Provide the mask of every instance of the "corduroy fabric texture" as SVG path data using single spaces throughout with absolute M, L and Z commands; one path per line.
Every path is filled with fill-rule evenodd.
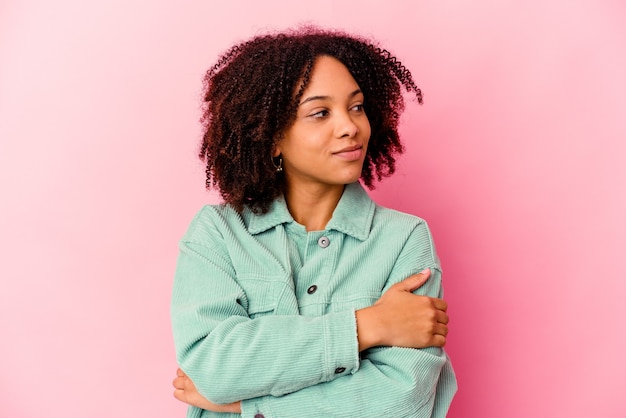
M 441 268 L 428 227 L 422 219 L 376 205 L 358 182 L 347 186 L 326 230 L 308 232 L 291 217 L 283 199 L 276 200 L 267 214 L 258 215 L 246 210 L 240 215 L 226 205 L 205 206 L 196 216 L 181 242 L 172 298 L 172 321 L 178 362 L 206 398 L 217 403 L 242 402 L 242 414 L 220 414 L 189 407 L 187 417 L 255 417 L 258 413 L 266 418 L 291 417 L 445 417 L 457 387 L 455 375 L 445 351 L 439 348 L 413 349 L 394 347 L 378 347 L 359 353 L 354 310 L 372 305 L 390 286 L 427 267 L 432 271 L 430 280 L 414 293 L 442 297 Z

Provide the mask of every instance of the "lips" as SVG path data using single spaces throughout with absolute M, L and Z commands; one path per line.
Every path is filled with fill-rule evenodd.
M 362 157 L 363 149 L 362 145 L 357 145 L 353 146 L 346 147 L 339 151 L 333 153 L 334 156 L 338 157 L 347 161 L 353 161 L 358 160 Z

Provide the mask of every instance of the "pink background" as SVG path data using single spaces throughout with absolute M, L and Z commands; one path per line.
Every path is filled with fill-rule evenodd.
M 0 4 L 0 280 L 0 417 L 183 417 L 185 408 L 172 398 L 170 383 L 176 367 L 169 320 L 169 300 L 178 240 L 199 206 L 216 198 L 203 190 L 203 169 L 195 157 L 199 137 L 198 108 L 202 74 L 221 50 L 266 28 L 283 28 L 306 21 L 376 37 L 404 61 L 425 93 L 426 105 L 408 104 L 402 128 L 408 150 L 395 177 L 381 184 L 373 194 L 382 203 L 429 219 L 444 266 L 452 332 L 448 346 L 461 385 L 449 416 L 455 418 L 626 417 L 625 302 L 626 190 L 626 8 L 622 0 L 538 1 L 329 1 L 153 1 L 3 0 Z

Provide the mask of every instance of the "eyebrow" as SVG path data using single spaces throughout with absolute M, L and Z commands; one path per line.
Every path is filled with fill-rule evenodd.
M 308 102 L 318 100 L 327 100 L 331 99 L 331 96 L 312 96 L 307 98 L 300 102 L 298 106 L 300 106 Z M 362 93 L 362 89 L 356 89 L 356 90 L 349 94 L 349 98 L 352 98 L 360 93 Z

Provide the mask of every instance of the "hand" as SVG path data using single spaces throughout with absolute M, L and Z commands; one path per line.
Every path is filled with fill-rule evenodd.
M 178 400 L 193 406 L 203 409 L 215 412 L 222 412 L 241 413 L 241 406 L 240 402 L 235 402 L 228 404 L 216 404 L 209 401 L 200 394 L 191 380 L 179 367 L 177 370 L 177 376 L 172 383 L 175 389 L 174 393 L 174 397 Z
M 448 327 L 447 303 L 441 299 L 415 295 L 412 292 L 424 284 L 430 275 L 430 268 L 425 270 L 402 281 L 390 287 L 374 305 L 357 311 L 357 329 L 360 351 L 377 345 L 417 348 L 432 347 L 441 347 L 445 345 Z

